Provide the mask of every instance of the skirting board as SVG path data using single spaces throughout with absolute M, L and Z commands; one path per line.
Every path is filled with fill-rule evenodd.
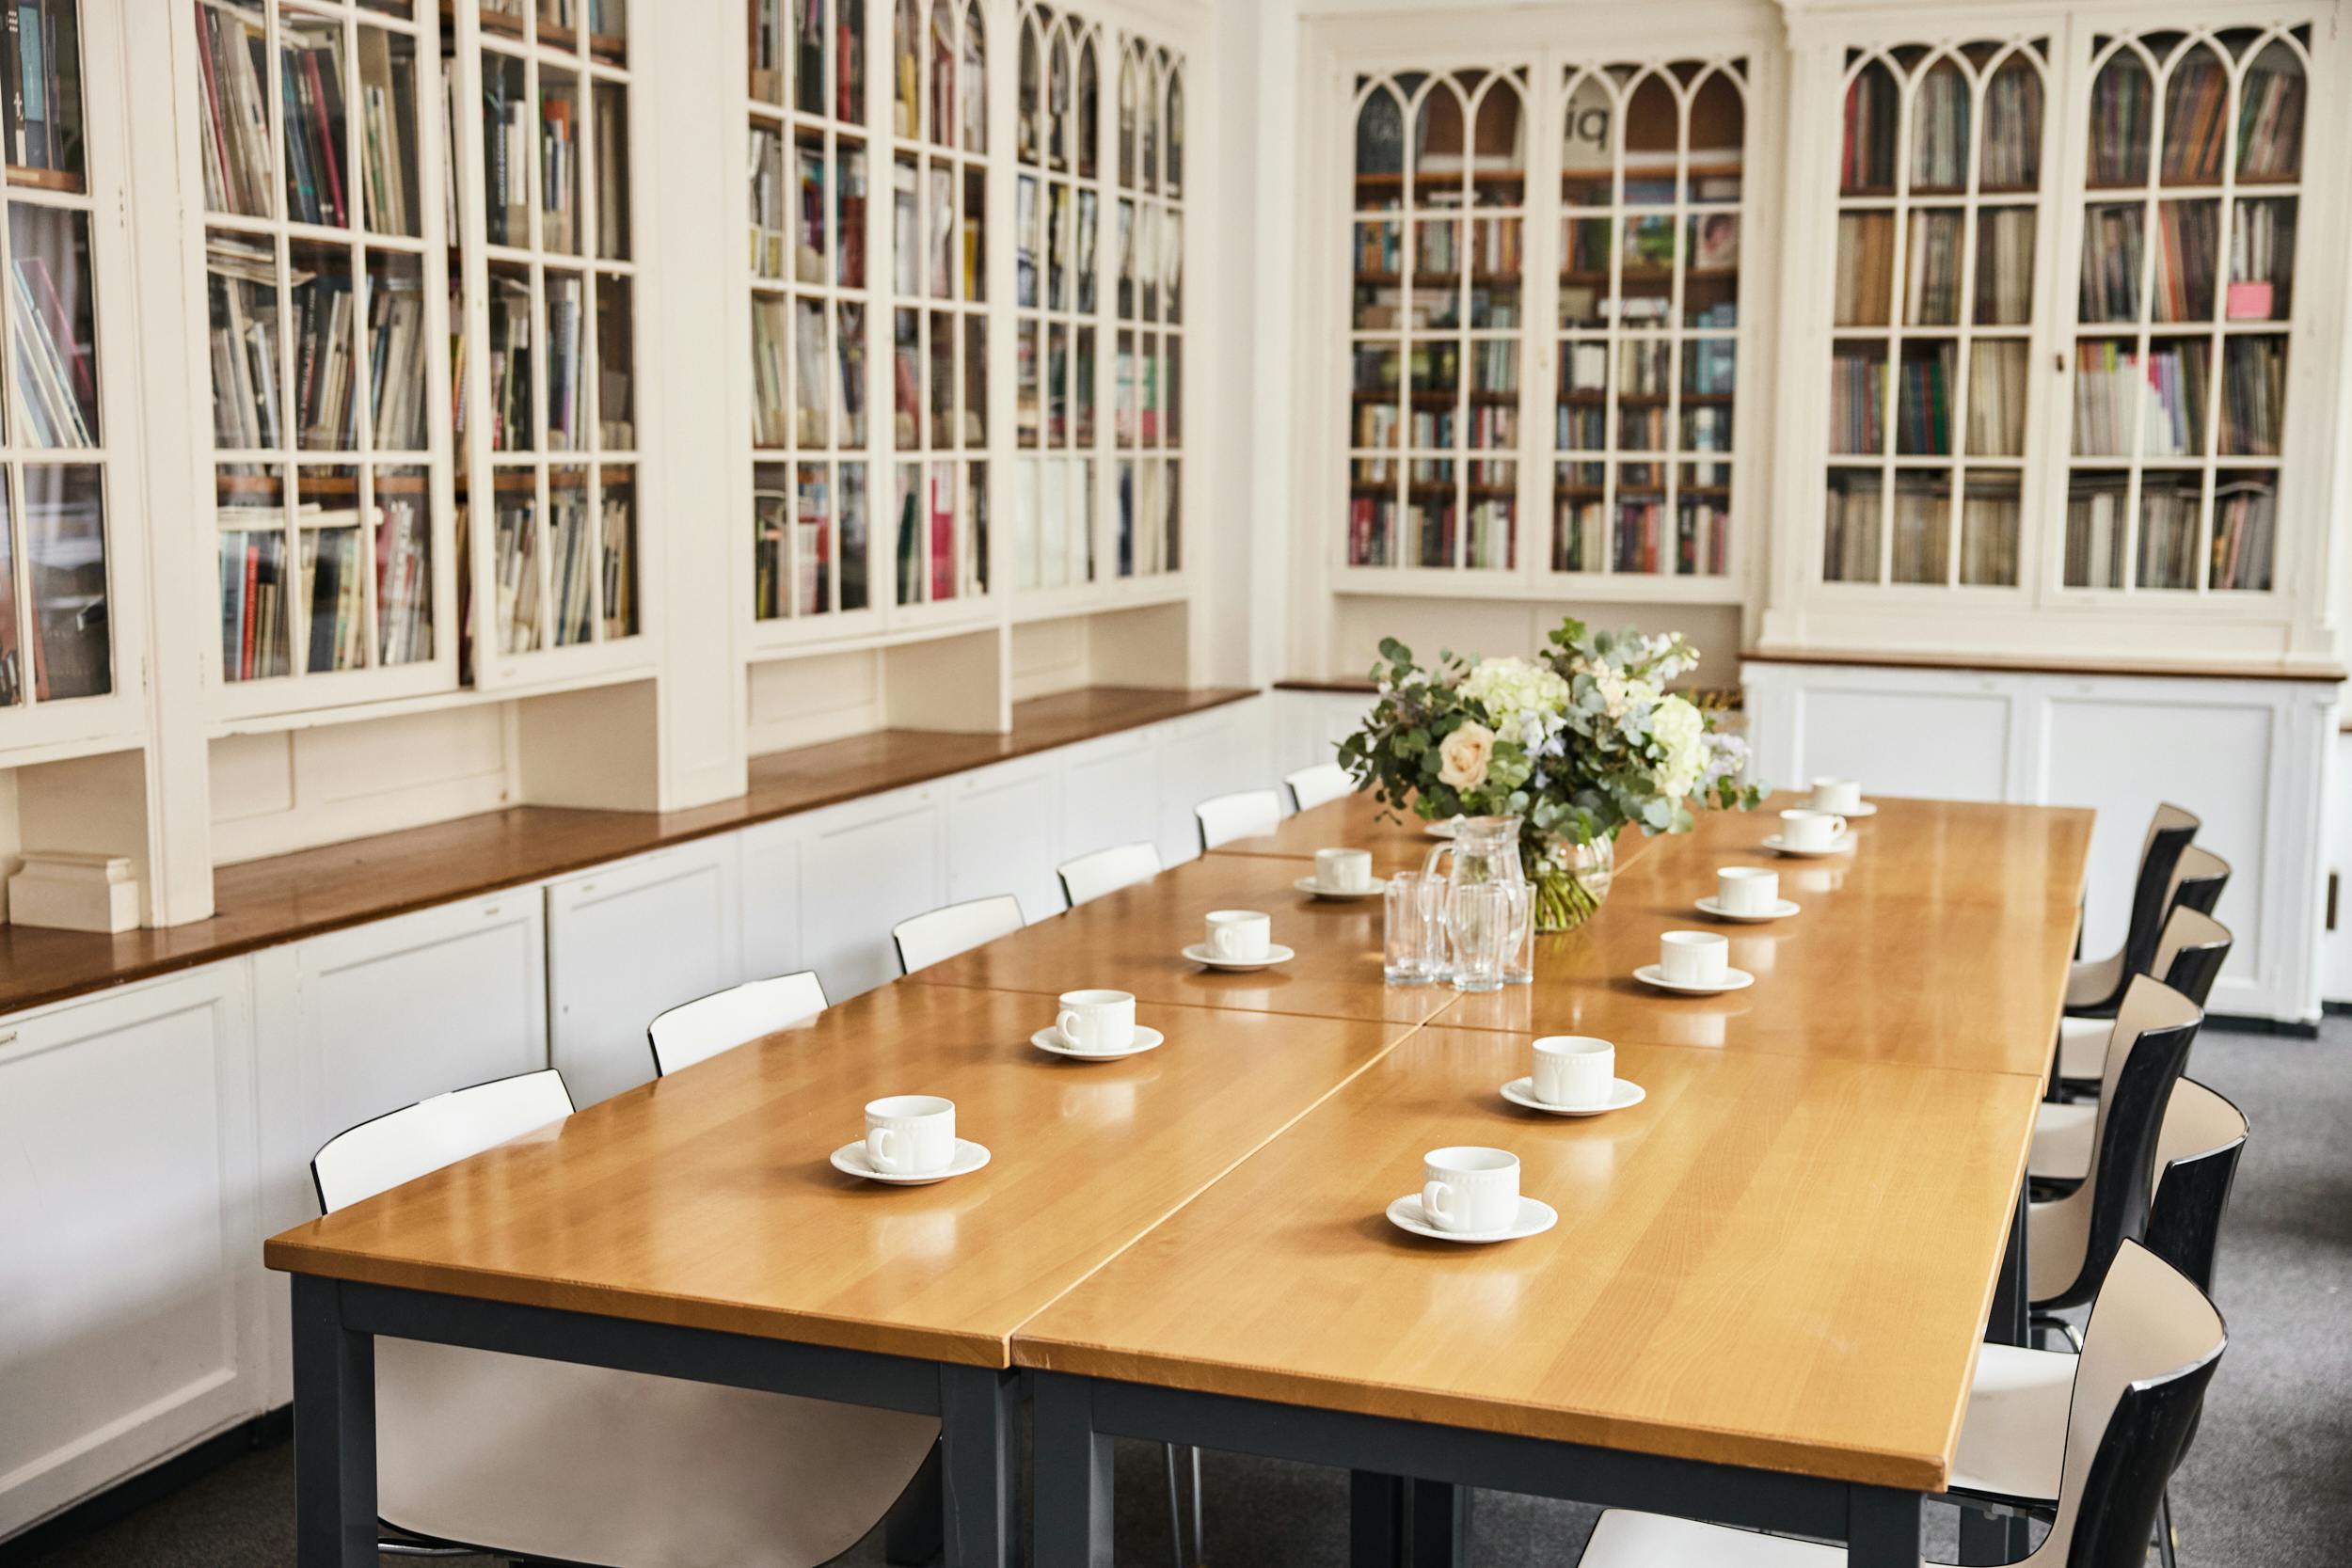
M 293 1411 L 291 1405 L 270 1410 L 204 1439 L 157 1464 L 47 1517 L 0 1544 L 0 1568 L 18 1568 L 118 1522 L 143 1508 L 182 1490 L 246 1454 L 288 1441 L 293 1436 Z

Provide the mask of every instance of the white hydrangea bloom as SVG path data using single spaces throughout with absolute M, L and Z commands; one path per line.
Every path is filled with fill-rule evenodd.
M 1549 728 L 1550 721 L 1564 711 L 1568 699 L 1567 682 L 1549 669 L 1518 657 L 1483 658 L 1462 681 L 1461 693 L 1483 705 L 1500 731 L 1520 729 L 1519 720 L 1532 716 Z
M 1680 696 L 1669 696 L 1659 702 L 1651 717 L 1650 735 L 1661 752 L 1660 789 L 1666 798 L 1678 800 L 1687 798 L 1696 786 L 1708 762 L 1704 718 L 1697 708 Z

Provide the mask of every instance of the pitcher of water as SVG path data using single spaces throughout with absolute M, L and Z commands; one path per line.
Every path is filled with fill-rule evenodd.
M 1452 856 L 1438 906 L 1440 911 L 1451 909 L 1453 888 L 1497 881 L 1513 889 L 1509 929 L 1504 942 L 1503 979 L 1517 985 L 1533 980 L 1533 890 L 1525 876 L 1519 852 L 1520 820 L 1515 816 L 1459 817 L 1454 835 L 1433 846 L 1424 861 L 1424 876 L 1436 879 L 1441 861 Z

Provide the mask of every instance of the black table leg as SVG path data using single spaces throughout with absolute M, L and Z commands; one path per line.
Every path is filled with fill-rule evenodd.
M 1011 1563 L 1017 1460 L 1014 1420 L 1017 1406 L 1018 1376 L 1011 1370 L 979 1367 L 942 1366 L 939 1372 L 942 1418 L 942 1469 L 945 1496 L 944 1525 L 946 1568 L 1009 1568 Z
M 1472 1488 L 1416 1479 L 1411 1482 L 1410 1528 L 1412 1568 L 1467 1568 L 1470 1558 Z
M 373 1341 L 372 1336 L 347 1329 L 342 1321 L 338 1281 L 297 1274 L 292 1279 L 297 1530 L 297 1559 L 300 1568 L 373 1568 L 378 1562 Z
M 1986 1342 L 2020 1346 L 2030 1345 L 2029 1303 L 2026 1263 L 2029 1196 L 2021 1185 L 1985 1335 Z M 1972 1565 L 2005 1564 L 2022 1560 L 2029 1550 L 2027 1520 L 2015 1515 L 1996 1515 L 1963 1505 L 1960 1515 L 1960 1562 Z
M 1032 1414 L 1034 1447 L 1035 1562 L 1038 1568 L 1111 1568 L 1113 1471 L 1111 1439 L 1095 1430 L 1091 1382 L 1082 1378 L 1039 1371 L 1035 1377 Z
M 1351 1471 L 1350 1527 L 1350 1568 L 1401 1568 L 1406 1561 L 1407 1537 L 1406 1484 L 1402 1477 L 1367 1471 Z
M 1848 1561 L 1851 1568 L 1920 1568 L 1922 1500 L 1918 1493 L 1858 1485 L 1849 1490 Z
M 911 1482 L 885 1516 L 884 1560 L 893 1568 L 922 1568 L 941 1553 L 944 1544 L 944 1489 L 942 1472 L 942 1446 L 936 1444 Z

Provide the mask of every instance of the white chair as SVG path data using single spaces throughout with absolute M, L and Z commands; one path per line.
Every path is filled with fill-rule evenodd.
M 2172 897 L 2178 863 L 2201 824 L 2199 818 L 2183 808 L 2169 803 L 2158 806 L 2143 840 L 2124 942 L 2116 953 L 2097 959 L 2076 959 L 2071 969 L 2064 1011 L 2073 1016 L 2113 1016 L 2128 985 L 2136 975 L 2146 972 Z
M 1948 1488 L 1955 1497 L 2023 1513 L 2042 1513 L 2054 1507 L 2061 1484 L 2067 1419 L 2078 1363 L 2074 1353 L 1988 1343 L 1981 1347 Z M 2233 1103 L 2201 1084 L 2184 1077 L 2173 1087 L 2158 1142 L 2156 1191 L 2151 1201 L 2146 1246 L 2210 1296 L 2221 1217 L 2248 1132 L 2246 1117 Z M 2160 1502 L 2159 1548 L 2168 1568 L 2174 1560 L 2169 1495 Z
M 1074 859 L 1057 867 L 1068 905 L 1074 908 L 1123 887 L 1147 880 L 1164 868 L 1156 845 L 1146 841 L 1102 849 Z
M 1290 791 L 1295 810 L 1302 811 L 1341 799 L 1354 792 L 1355 783 L 1344 768 L 1336 763 L 1324 763 L 1287 774 L 1284 781 Z
M 2209 915 L 2185 904 L 2177 904 L 2168 917 L 2149 972 L 2202 1007 L 2233 944 L 2232 933 Z M 2104 1069 L 2106 1053 L 2114 1022 L 2096 1018 L 2061 1019 L 2057 1076 L 2065 1089 L 2080 1094 L 2095 1093 Z M 2087 1107 L 2054 1104 L 2045 1107 L 2044 1117 L 2061 1122 L 2086 1114 Z M 2069 1157 L 2076 1180 L 2087 1165 L 2088 1141 L 2084 1138 L 2079 1155 Z M 2037 1168 L 2037 1176 L 2057 1173 Z
M 2191 1280 L 2138 1244 L 2127 1242 L 2119 1252 L 2094 1306 L 2082 1356 L 2074 1359 L 2058 1455 L 2054 1528 L 2017 1568 L 2094 1568 L 2142 1560 L 2165 1486 L 2194 1425 L 2204 1393 L 2227 1342 L 2221 1317 Z M 1581 1568 L 1839 1568 L 1847 1560 L 1845 1548 L 1631 1511 L 1613 1510 L 1603 1513 L 1582 1555 Z
M 904 974 L 910 974 L 1023 928 L 1025 923 L 1016 895 L 1006 894 L 952 904 L 900 922 L 891 930 Z
M 737 1046 L 817 1015 L 829 1005 L 815 971 L 750 981 L 675 1006 L 657 1016 L 647 1027 L 658 1076 L 666 1076 Z
M 379 1519 L 410 1539 L 399 1546 L 462 1544 L 500 1556 L 647 1568 L 692 1568 L 717 1561 L 752 1568 L 811 1568 L 846 1551 L 889 1511 L 933 1449 L 936 1418 L 606 1369 L 384 1337 L 376 1341 L 376 1440 Z M 363 1124 L 331 1140 L 311 1162 L 324 1207 L 330 1212 L 492 1146 L 565 1120 L 573 1107 L 558 1073 L 548 1069 L 438 1097 Z
M 1282 815 L 1279 796 L 1271 787 L 1219 796 L 1200 802 L 1196 809 L 1203 852 L 1237 839 L 1271 833 L 1279 826 Z

